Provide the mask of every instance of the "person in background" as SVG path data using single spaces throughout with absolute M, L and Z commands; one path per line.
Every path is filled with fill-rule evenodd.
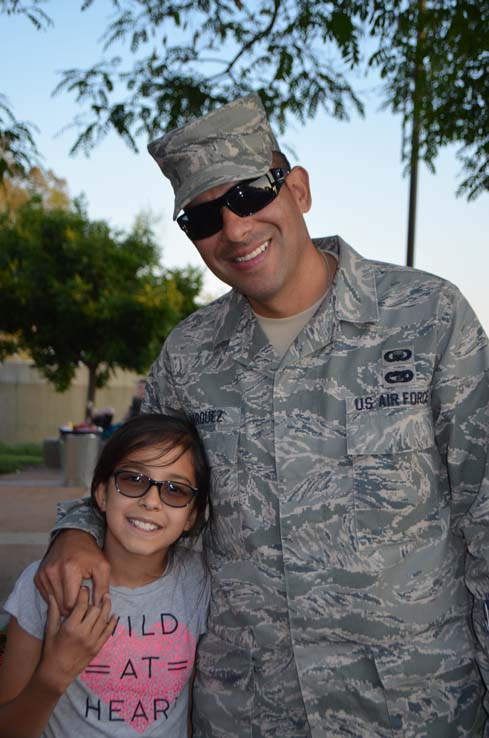
M 304 218 L 312 203 L 308 174 L 302 166 L 289 166 L 268 123 L 258 95 L 234 101 L 159 138 L 148 148 L 175 190 L 174 216 L 211 270 L 233 290 L 188 317 L 169 336 L 149 375 L 143 409 L 164 413 L 186 412 L 197 424 L 211 463 L 215 537 L 207 539 L 213 591 L 207 632 L 200 644 L 194 692 L 194 738 L 480 738 L 489 731 L 483 701 L 488 674 L 489 514 L 489 355 L 487 338 L 466 300 L 452 284 L 429 273 L 363 258 L 338 236 L 311 239 Z M 36 580 L 45 596 L 52 592 L 64 608 L 73 606 L 82 576 L 93 573 L 98 599 L 107 589 L 106 567 L 99 547 L 104 532 L 86 506 L 77 504 L 57 526 L 59 533 Z
M 131 418 L 137 416 L 141 409 L 141 405 L 144 398 L 146 383 L 145 378 L 139 378 L 136 383 L 136 388 L 129 407 L 122 421 L 125 422 Z

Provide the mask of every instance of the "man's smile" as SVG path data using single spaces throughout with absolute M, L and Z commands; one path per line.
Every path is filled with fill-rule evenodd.
M 239 263 L 245 263 L 250 261 L 266 251 L 270 244 L 271 239 L 269 239 L 263 243 L 251 252 L 243 256 L 234 257 L 233 261 Z

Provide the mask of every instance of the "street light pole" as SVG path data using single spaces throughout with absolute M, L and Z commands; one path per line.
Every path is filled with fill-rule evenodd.
M 414 253 L 416 218 L 418 172 L 421 117 L 421 95 L 423 68 L 424 15 L 426 7 L 426 0 L 418 0 L 418 17 L 414 75 L 413 106 L 411 140 L 410 157 L 410 178 L 408 224 L 406 265 L 414 267 Z

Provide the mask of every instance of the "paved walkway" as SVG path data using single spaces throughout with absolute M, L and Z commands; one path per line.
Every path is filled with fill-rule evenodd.
M 35 468 L 13 474 L 0 476 L 0 609 L 10 592 L 17 577 L 29 563 L 42 557 L 49 539 L 49 532 L 55 520 L 57 501 L 75 499 L 87 493 L 82 486 L 64 486 L 61 469 Z M 0 614 L 0 626 L 4 624 L 6 619 L 5 614 Z

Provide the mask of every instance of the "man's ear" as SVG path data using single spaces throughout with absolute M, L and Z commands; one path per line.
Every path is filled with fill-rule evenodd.
M 312 198 L 310 188 L 308 172 L 301 166 L 294 166 L 286 178 L 285 182 L 295 201 L 301 213 L 305 213 L 310 210 L 312 203 Z
M 104 513 L 106 508 L 107 494 L 107 485 L 100 483 L 95 490 L 95 499 L 98 505 L 99 509 Z

